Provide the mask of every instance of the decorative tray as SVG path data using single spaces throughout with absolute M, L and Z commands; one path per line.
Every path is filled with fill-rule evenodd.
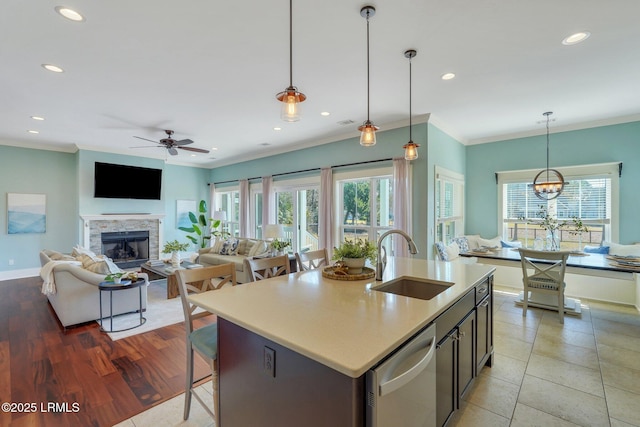
M 322 271 L 322 276 L 328 278 L 336 280 L 352 281 L 369 279 L 375 277 L 375 270 L 371 268 L 367 267 L 363 267 L 363 272 L 360 274 L 349 274 L 344 271 L 344 267 L 336 266 L 327 266 Z

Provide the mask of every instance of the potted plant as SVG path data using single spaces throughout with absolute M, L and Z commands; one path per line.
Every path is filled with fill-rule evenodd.
M 174 268 L 178 268 L 181 262 L 180 255 L 180 251 L 186 251 L 189 247 L 189 243 L 180 243 L 177 239 L 172 241 L 166 242 L 163 249 L 163 253 L 171 253 L 172 255 L 171 259 L 171 263 Z
M 126 275 L 128 273 L 126 272 L 118 272 L 116 273 L 111 273 L 106 276 L 104 280 L 107 282 L 111 282 L 116 283 L 116 284 L 121 283 L 122 277 Z
M 374 243 L 360 239 L 348 240 L 350 239 L 345 239 L 343 243 L 333 249 L 333 260 L 341 260 L 348 268 L 349 274 L 361 274 L 366 261 L 369 260 L 373 265 L 377 258 L 377 249 Z
M 276 252 L 276 256 L 278 254 L 283 254 L 285 249 L 291 245 L 292 244 L 288 241 L 284 240 L 280 240 L 276 238 L 271 243 L 271 245 L 272 249 Z

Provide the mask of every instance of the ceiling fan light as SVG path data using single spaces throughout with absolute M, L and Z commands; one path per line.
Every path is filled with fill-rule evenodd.
M 367 147 L 374 146 L 376 143 L 376 131 L 380 128 L 371 123 L 368 119 L 363 125 L 358 128 L 361 133 L 360 141 L 360 145 Z
M 408 143 L 403 146 L 404 150 L 405 150 L 404 154 L 404 158 L 407 160 L 416 160 L 418 157 L 418 150 L 419 144 L 414 143 L 413 141 L 409 141 Z
M 298 92 L 296 87 L 290 86 L 284 91 L 277 94 L 276 97 L 282 104 L 281 115 L 281 119 L 288 122 L 295 122 L 300 120 L 301 116 L 301 109 L 300 103 L 306 100 L 306 96 L 300 92 Z

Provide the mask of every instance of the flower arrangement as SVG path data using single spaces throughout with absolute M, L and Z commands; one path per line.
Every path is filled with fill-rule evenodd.
M 188 250 L 189 247 L 189 243 L 180 243 L 177 239 L 175 240 L 166 242 L 163 248 L 163 253 L 170 253 L 184 251 Z
M 374 263 L 377 258 L 377 248 L 375 244 L 369 241 L 366 241 L 362 239 L 355 239 L 353 240 L 345 239 L 343 243 L 333 249 L 333 260 L 337 260 L 347 258 L 362 258 L 367 259 Z
M 121 282 L 121 278 L 127 274 L 129 273 L 125 272 L 117 272 L 115 273 L 111 273 L 105 276 L 104 280 L 108 282 L 120 283 Z

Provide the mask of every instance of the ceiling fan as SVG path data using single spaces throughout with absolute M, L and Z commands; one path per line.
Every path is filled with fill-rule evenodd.
M 136 138 L 155 143 L 160 144 L 172 155 L 176 155 L 179 153 L 175 148 L 199 153 L 209 153 L 209 150 L 201 149 L 200 148 L 186 147 L 185 145 L 191 144 L 195 141 L 188 139 L 176 140 L 172 138 L 174 131 L 172 130 L 165 130 L 167 137 L 162 139 L 159 141 L 155 141 L 137 136 L 133 136 Z M 157 146 L 145 146 L 143 147 L 131 147 L 134 148 L 159 147 Z

